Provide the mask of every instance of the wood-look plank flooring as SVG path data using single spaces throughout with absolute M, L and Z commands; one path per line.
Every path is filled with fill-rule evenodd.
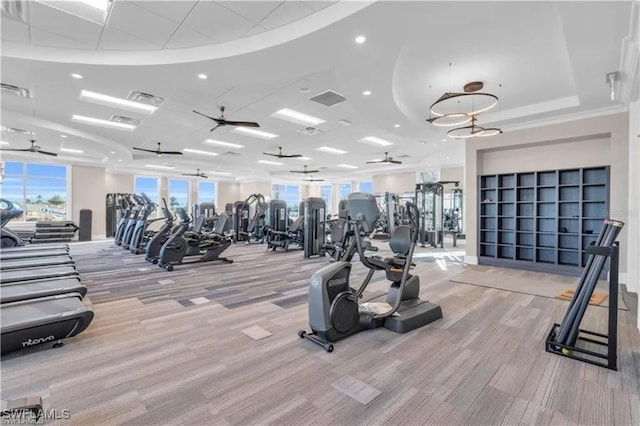
M 241 424 L 270 424 L 287 425 L 320 424 L 492 425 L 503 424 L 640 424 L 640 334 L 635 325 L 635 300 L 626 300 L 630 311 L 619 311 L 619 372 L 611 371 L 544 352 L 544 341 L 551 325 L 560 320 L 567 306 L 564 301 L 484 287 L 448 282 L 451 277 L 464 271 L 461 253 L 418 249 L 414 273 L 421 277 L 421 297 L 442 305 L 445 318 L 402 336 L 383 329 L 363 332 L 337 343 L 333 354 L 295 336 L 298 329 L 307 328 L 306 286 L 312 273 L 329 262 L 325 259 L 302 259 L 302 252 L 272 253 L 259 246 L 235 245 L 224 254 L 236 260 L 233 264 L 203 264 L 180 267 L 170 273 L 103 242 L 72 245 L 72 253 L 88 289 L 96 316 L 90 327 L 63 347 L 4 357 L 1 366 L 3 399 L 39 393 L 48 409 L 69 410 L 72 418 L 59 424 Z M 583 328 L 605 331 L 607 309 L 588 309 Z M 370 285 L 369 298 L 387 290 L 383 274 Z M 366 273 L 361 264 L 354 264 L 354 285 Z M 254 340 L 246 330 L 271 332 L 271 336 Z

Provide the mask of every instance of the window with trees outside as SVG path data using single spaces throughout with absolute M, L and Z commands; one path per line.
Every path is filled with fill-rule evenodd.
M 326 214 L 330 215 L 331 213 L 332 215 L 332 185 L 322 185 L 321 188 L 321 198 L 325 199 L 326 207 Z
M 200 181 L 198 184 L 198 204 L 207 203 L 216 203 L 216 186 L 215 182 Z M 216 210 L 219 210 L 217 204 L 216 206 Z
M 63 166 L 15 162 L 5 162 L 4 167 L 4 175 L 1 187 L 1 197 L 19 205 L 25 213 L 14 221 L 47 221 L 64 220 L 68 219 L 67 190 L 67 167 Z
M 286 201 L 289 212 L 289 217 L 294 219 L 298 217 L 299 215 L 300 190 L 300 186 L 298 185 L 272 184 L 272 192 L 271 196 L 273 200 L 274 199 L 282 200 Z
M 174 211 L 178 208 L 183 208 L 189 213 L 189 182 L 186 180 L 178 180 L 170 179 L 168 183 L 169 203 L 170 209 Z
M 351 182 L 346 184 L 339 184 L 339 200 L 347 199 L 348 195 L 352 192 L 352 186 Z
M 364 181 L 366 182 L 360 182 L 359 185 L 359 192 L 367 193 L 372 194 L 373 192 L 373 182 L 369 181 Z

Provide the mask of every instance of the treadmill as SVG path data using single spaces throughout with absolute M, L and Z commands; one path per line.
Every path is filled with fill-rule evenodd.
M 22 259 L 43 257 L 64 256 L 69 257 L 70 255 L 68 251 L 64 249 L 54 249 L 52 250 L 17 251 L 18 250 L 4 251 L 4 250 L 0 252 L 0 260 L 4 261 L 13 260 L 18 260 Z
M 46 267 L 38 268 L 18 269 L 3 271 L 0 275 L 0 284 L 4 284 L 23 281 L 29 281 L 43 279 L 63 277 L 73 276 L 77 276 L 79 275 L 74 265 L 63 265 L 59 266 Z
M 59 256 L 55 257 L 45 257 L 10 260 L 1 259 L 0 264 L 0 271 L 5 271 L 17 269 L 48 267 L 49 266 L 56 266 L 72 264 L 74 263 L 70 257 Z
M 3 284 L 0 288 L 0 304 L 4 304 L 23 300 L 34 299 L 61 294 L 78 293 L 84 297 L 87 292 L 86 286 L 82 285 L 78 277 L 69 277 L 69 278 L 46 280 L 40 280 Z
M 92 321 L 94 314 L 90 308 L 82 304 L 82 295 L 78 293 L 71 293 L 3 304 L 0 313 L 0 333 L 2 342 L 1 353 L 4 354 L 46 343 L 53 343 L 55 347 L 62 345 L 61 339 L 72 337 L 85 330 Z
M 26 253 L 32 251 L 62 250 L 69 252 L 69 246 L 66 244 L 43 243 L 38 245 L 29 245 L 14 247 L 6 247 L 1 249 L 0 253 L 16 253 L 21 252 Z

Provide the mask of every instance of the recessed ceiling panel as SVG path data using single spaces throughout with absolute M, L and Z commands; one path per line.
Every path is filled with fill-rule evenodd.
M 207 45 L 216 43 L 219 41 L 208 37 L 183 25 L 175 32 L 165 46 L 166 49 L 182 48 Z
M 178 26 L 179 24 L 125 1 L 119 1 L 114 3 L 108 25 L 119 30 L 160 46 L 164 46 Z
M 132 3 L 139 7 L 152 12 L 162 17 L 177 23 L 182 22 L 193 8 L 197 2 L 192 0 L 168 1 L 154 1 L 133 1 Z
M 270 30 L 287 24 L 300 19 L 315 12 L 312 9 L 301 2 L 293 1 L 286 1 L 269 15 L 263 19 L 260 23 L 261 26 Z
M 94 22 L 81 18 L 53 7 L 47 6 L 38 2 L 33 1 L 29 2 L 30 16 L 30 24 L 32 28 L 37 28 L 51 34 L 59 36 L 47 43 L 40 43 L 35 40 L 31 40 L 36 44 L 53 45 L 59 47 L 82 48 L 96 48 L 103 27 Z M 65 46 L 62 42 L 66 39 L 70 39 L 75 42 L 69 42 L 69 46 Z
M 231 10 L 256 24 L 258 23 L 266 17 L 284 2 L 282 1 L 272 1 L 268 0 L 266 1 L 218 1 L 217 3 L 226 8 Z
M 252 22 L 225 8 L 216 3 L 207 1 L 201 1 L 195 8 L 183 24 L 189 28 L 199 32 L 211 38 L 221 41 L 225 41 L 235 39 L 241 37 L 249 31 L 254 25 Z
M 101 40 L 100 47 L 101 49 L 110 50 L 150 50 L 157 49 L 161 46 L 142 39 L 111 27 L 107 27 L 104 32 Z

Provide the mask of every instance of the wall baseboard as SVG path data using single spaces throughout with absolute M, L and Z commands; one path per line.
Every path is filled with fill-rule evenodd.
M 464 262 L 467 264 L 477 265 L 479 264 L 479 260 L 477 256 L 469 256 L 465 255 L 465 257 Z

